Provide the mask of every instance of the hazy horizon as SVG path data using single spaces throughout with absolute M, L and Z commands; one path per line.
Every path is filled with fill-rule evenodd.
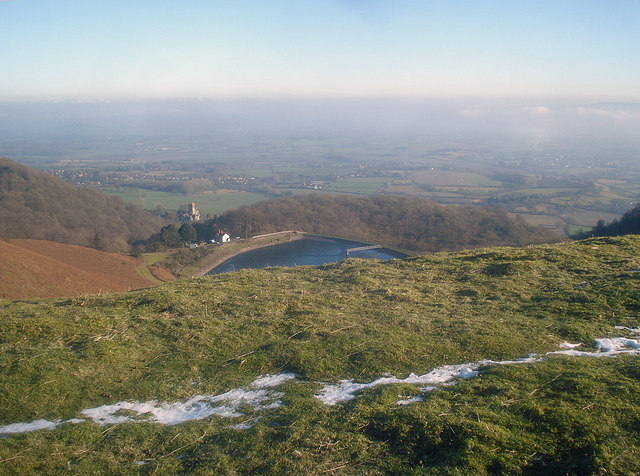
M 0 103 L 0 145 L 6 141 L 28 137 L 71 136 L 75 137 L 144 136 L 207 136 L 213 140 L 241 136 L 295 137 L 300 135 L 363 136 L 373 135 L 378 137 L 397 138 L 417 136 L 440 137 L 445 140 L 462 138 L 513 139 L 519 141 L 545 142 L 581 138 L 603 142 L 618 141 L 631 146 L 640 145 L 637 132 L 640 128 L 640 103 L 604 102 L 595 103 L 570 100 L 539 100 L 527 98 L 431 99 L 398 98 L 320 99 L 252 99 L 226 100 L 173 100 L 169 99 L 124 101 L 48 101 Z
M 510 2 L 505 0 L 478 2 L 324 0 L 316 2 L 276 1 L 153 1 L 89 3 L 67 0 L 34 0 L 26 1 L 0 1 L 0 41 L 7 46 L 3 52 L 3 73 L 0 77 L 0 155 L 31 161 L 37 149 L 56 155 L 97 155 L 100 144 L 135 137 L 200 137 L 204 143 L 226 138 L 319 136 L 382 139 L 430 138 L 437 142 L 462 141 L 481 146 L 495 145 L 497 140 L 531 149 L 548 142 L 575 143 L 638 148 L 640 144 L 640 68 L 636 52 L 640 39 L 640 3 L 621 1 Z

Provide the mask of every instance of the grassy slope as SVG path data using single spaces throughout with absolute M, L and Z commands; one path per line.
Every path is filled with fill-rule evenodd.
M 141 260 L 115 253 L 107 253 L 83 247 L 42 240 L 17 239 L 5 241 L 0 239 L 0 298 L 17 299 L 21 298 L 74 296 L 104 292 L 122 291 L 151 286 L 152 282 L 144 278 L 139 271 Z
M 261 374 L 292 370 L 308 383 L 288 384 L 284 407 L 265 415 L 252 430 L 230 430 L 228 421 L 216 417 L 170 427 L 152 424 L 122 424 L 107 428 L 90 423 L 0 438 L 0 472 L 159 472 L 229 472 L 352 473 L 417 472 L 472 474 L 510 472 L 547 473 L 640 472 L 640 373 L 636 357 L 605 359 L 554 357 L 542 363 L 488 368 L 479 377 L 428 393 L 424 402 L 402 407 L 395 405 L 398 395 L 416 394 L 415 386 L 397 385 L 366 390 L 362 399 L 327 407 L 313 397 L 320 387 L 315 382 L 354 378 L 365 383 L 388 372 L 401 377 L 425 373 L 439 365 L 490 359 L 507 359 L 554 350 L 564 340 L 592 345 L 594 338 L 625 334 L 613 325 L 637 327 L 640 297 L 640 238 L 625 237 L 516 249 L 499 248 L 436 255 L 386 263 L 354 260 L 319 268 L 248 270 L 116 295 L 47 301 L 0 302 L 2 325 L 0 364 L 0 423 L 78 417 L 81 409 L 125 399 L 175 401 L 199 394 L 217 394 L 248 383 Z

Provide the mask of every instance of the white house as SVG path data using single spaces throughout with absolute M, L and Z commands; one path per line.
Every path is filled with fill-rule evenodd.
M 219 243 L 223 243 L 230 242 L 231 240 L 230 236 L 222 231 L 218 231 L 218 232 L 215 236 L 215 242 Z

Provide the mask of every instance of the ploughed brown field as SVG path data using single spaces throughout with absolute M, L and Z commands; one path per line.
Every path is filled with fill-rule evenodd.
M 12 299 L 61 297 L 124 291 L 138 288 L 149 287 L 154 284 L 142 276 L 139 271 L 144 260 L 114 253 L 109 253 L 83 247 L 42 240 L 13 239 L 0 241 L 0 298 Z

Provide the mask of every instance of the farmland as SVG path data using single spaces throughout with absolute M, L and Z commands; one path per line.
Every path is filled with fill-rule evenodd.
M 116 196 L 126 201 L 134 202 L 151 211 L 158 206 L 170 210 L 177 210 L 182 206 L 191 202 L 195 202 L 199 211 L 204 215 L 214 215 L 219 214 L 229 209 L 236 208 L 263 200 L 266 196 L 258 193 L 243 191 L 226 191 L 208 192 L 196 194 L 184 194 L 127 187 L 98 187 L 99 191 Z
M 206 138 L 164 139 L 157 143 L 149 139 L 139 145 L 121 145 L 110 152 L 123 159 L 102 160 L 89 153 L 75 159 L 39 158 L 38 166 L 73 183 L 95 186 L 100 190 L 140 204 L 151 210 L 158 206 L 172 211 L 193 200 L 202 213 L 212 215 L 271 197 L 316 193 L 369 195 L 386 194 L 422 197 L 444 204 L 469 204 L 497 206 L 560 234 L 570 234 L 574 230 L 592 227 L 601 219 L 608 221 L 620 215 L 640 200 L 640 170 L 635 149 L 591 149 L 575 145 L 542 144 L 535 150 L 507 144 L 494 144 L 489 148 L 463 142 L 433 142 L 425 138 L 408 138 L 404 140 L 364 139 L 334 137 L 226 139 L 211 144 Z

